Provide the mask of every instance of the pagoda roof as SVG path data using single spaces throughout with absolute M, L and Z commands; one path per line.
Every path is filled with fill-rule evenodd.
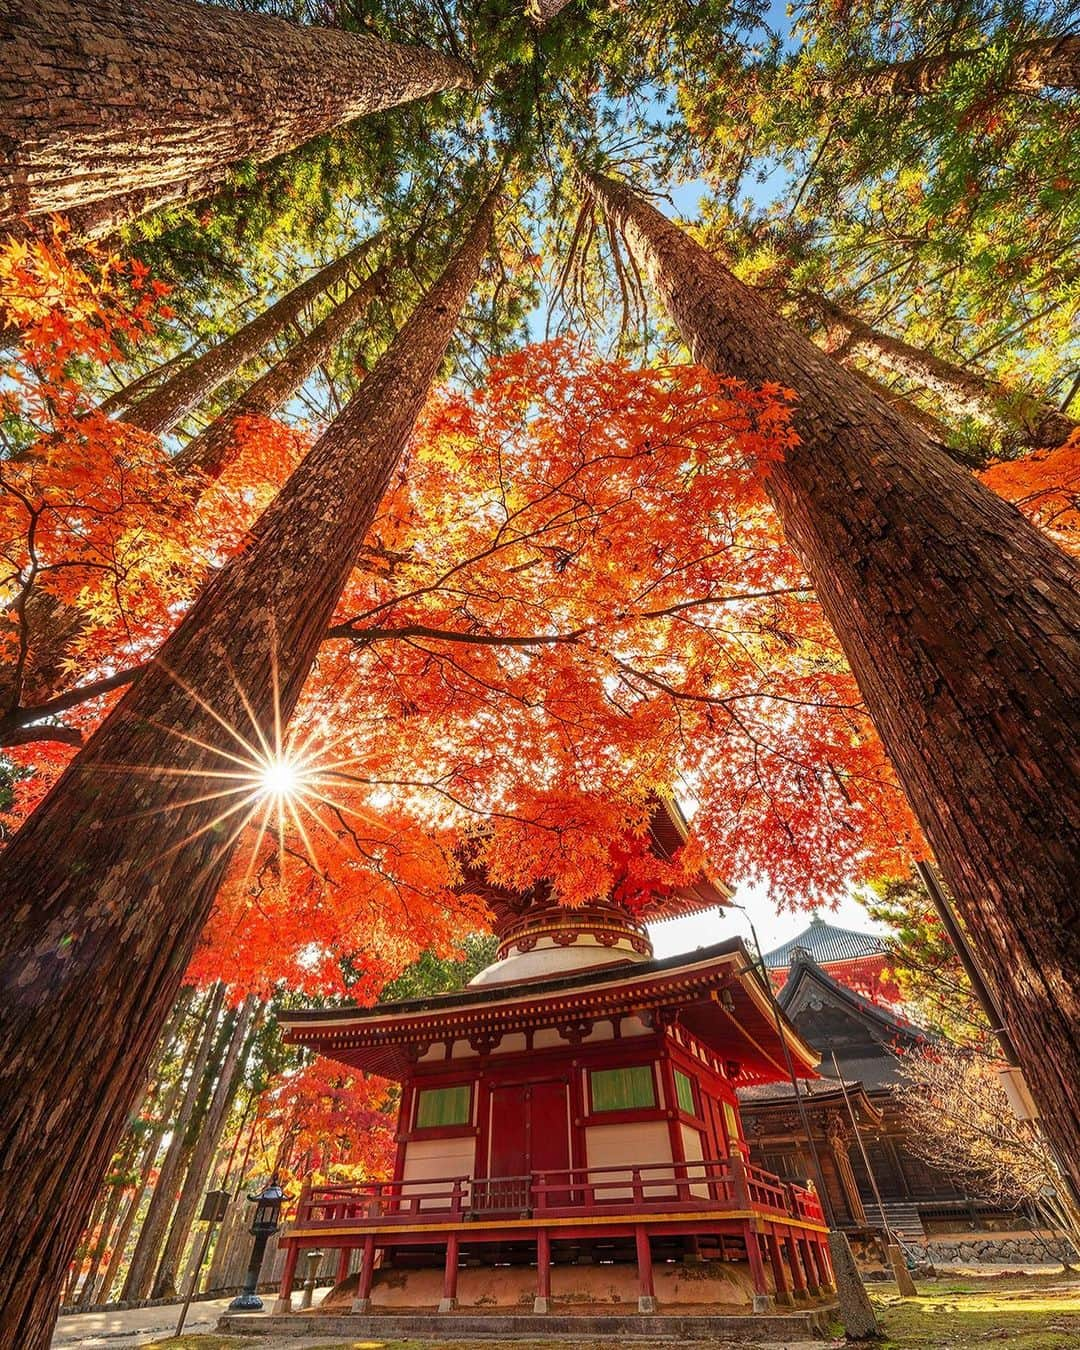
M 806 928 L 792 939 L 763 955 L 762 960 L 768 969 L 784 969 L 791 965 L 798 950 L 804 951 L 820 965 L 851 960 L 863 957 L 883 954 L 886 949 L 883 940 L 875 934 L 846 928 L 832 924 L 815 914 Z
M 303 1045 L 357 1069 L 395 1079 L 407 1077 L 422 1047 L 447 1039 L 492 1038 L 561 1020 L 571 1023 L 647 1013 L 677 1013 L 681 1024 L 725 1059 L 739 1062 L 743 1082 L 767 1082 L 788 1078 L 784 1042 L 797 1074 L 813 1078 L 820 1057 L 780 1012 L 740 939 L 735 938 L 691 953 L 591 970 L 520 985 L 474 986 L 461 991 L 383 1005 L 293 1011 L 279 1018 L 287 1043 Z M 726 1009 L 719 995 L 723 989 L 731 992 L 731 1010 Z

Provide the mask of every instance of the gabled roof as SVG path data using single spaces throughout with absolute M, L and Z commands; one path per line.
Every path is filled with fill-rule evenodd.
M 768 969 L 785 969 L 792 964 L 797 949 L 803 950 L 819 964 L 825 965 L 884 953 L 885 947 L 880 937 L 874 934 L 845 928 L 830 923 L 815 914 L 806 928 L 794 938 L 765 954 L 762 959 Z
M 802 1036 L 822 1052 L 821 1071 L 825 1077 L 836 1077 L 830 1047 L 834 1045 L 844 1079 L 858 1079 L 870 1090 L 886 1086 L 895 1079 L 895 1049 L 933 1040 L 932 1036 L 888 1007 L 871 1001 L 836 979 L 801 950 L 796 955 L 787 980 L 776 999 L 790 1020 L 800 1027 Z M 852 1038 L 842 1033 L 839 1042 L 832 1041 L 837 1029 L 837 1014 L 845 1026 L 860 1025 L 863 1033 Z
M 398 1080 L 408 1075 L 420 1048 L 448 1038 L 491 1042 L 506 1033 L 539 1026 L 652 1012 L 677 1012 L 682 1024 L 718 1054 L 742 1064 L 745 1082 L 774 1081 L 788 1076 L 781 1034 L 799 1075 L 813 1076 L 819 1057 L 781 1014 L 779 1030 L 773 1001 L 740 939 L 733 939 L 692 953 L 533 981 L 516 986 L 475 986 L 450 994 L 368 1007 L 300 1010 L 279 1017 L 286 1042 L 303 1045 L 354 1067 Z
M 833 977 L 817 962 L 801 951 L 792 963 L 790 976 L 777 995 L 777 1002 L 789 1017 L 795 1015 L 806 1002 L 807 995 L 806 984 L 814 984 L 828 992 L 832 1003 L 846 1006 L 862 1019 L 870 1021 L 904 1039 L 926 1039 L 930 1034 L 887 1006 L 873 1002 Z

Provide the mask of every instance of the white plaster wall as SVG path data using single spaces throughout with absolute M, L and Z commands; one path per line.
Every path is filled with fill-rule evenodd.
M 668 1125 L 666 1121 L 642 1121 L 588 1126 L 585 1132 L 588 1167 L 616 1167 L 620 1170 L 602 1178 L 607 1183 L 631 1178 L 631 1172 L 621 1170 L 628 1166 L 672 1162 Z M 625 1198 L 633 1194 L 632 1186 L 608 1186 L 596 1194 L 597 1201 Z M 655 1182 L 643 1185 L 645 1198 L 657 1198 L 674 1194 L 674 1188 L 669 1184 Z
M 475 1137 L 469 1136 L 454 1138 L 414 1140 L 406 1142 L 403 1182 L 418 1182 L 436 1178 L 471 1177 L 474 1171 Z M 431 1208 L 445 1205 L 446 1201 L 436 1201 L 431 1203 L 421 1202 L 421 1208 Z M 410 1187 L 403 1184 L 403 1195 L 410 1195 Z M 424 1190 L 421 1185 L 414 1190 Z
M 703 1145 L 703 1136 L 699 1130 L 680 1122 L 684 1156 L 687 1163 L 700 1161 L 704 1158 Z M 705 1198 L 709 1196 L 709 1189 L 706 1183 L 699 1186 L 692 1185 L 690 1188 L 691 1194 Z M 695 1174 L 694 1169 L 689 1169 L 688 1174 L 692 1178 Z M 696 1175 L 701 1175 L 700 1170 Z

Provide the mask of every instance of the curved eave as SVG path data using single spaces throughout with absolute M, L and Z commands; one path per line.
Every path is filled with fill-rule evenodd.
M 813 1077 L 820 1057 L 777 1009 L 751 965 L 744 944 L 738 939 L 697 953 L 509 988 L 500 986 L 432 999 L 365 1009 L 309 1010 L 280 1018 L 285 1041 L 305 1046 L 359 1070 L 398 1080 L 409 1076 L 419 1055 L 432 1043 L 474 1039 L 488 1041 L 508 1033 L 546 1026 L 646 1014 L 659 1009 L 678 1011 L 680 1022 L 722 1058 L 742 1065 L 741 1083 L 784 1081 L 788 1076 L 784 1044 L 798 1076 Z M 724 1009 L 721 992 L 730 991 L 733 1010 Z M 476 1062 L 479 1056 L 471 1056 L 460 1063 Z

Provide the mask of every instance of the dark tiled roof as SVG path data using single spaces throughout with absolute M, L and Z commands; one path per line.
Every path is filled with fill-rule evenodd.
M 851 960 L 860 957 L 878 954 L 885 950 L 882 940 L 874 934 L 852 930 L 833 925 L 815 915 L 808 926 L 797 936 L 763 956 L 764 964 L 771 969 L 785 969 L 790 966 L 797 948 L 802 948 L 819 964 Z

